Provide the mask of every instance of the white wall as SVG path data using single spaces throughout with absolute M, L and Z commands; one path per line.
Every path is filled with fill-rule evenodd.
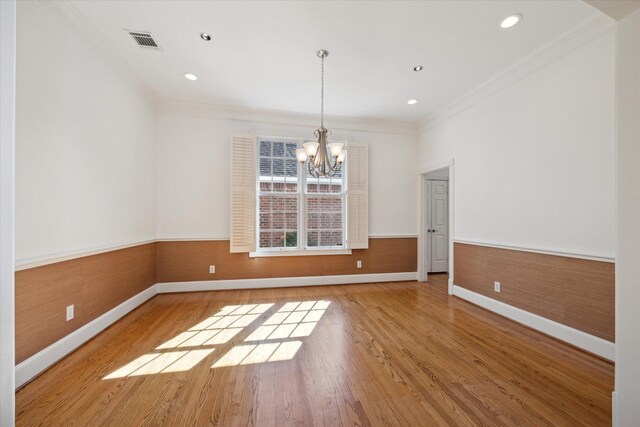
M 155 238 L 155 111 L 145 92 L 128 74 L 83 35 L 56 7 L 39 2 L 18 2 L 18 45 L 16 189 L 16 264 L 83 251 Z
M 444 120 L 427 128 L 419 137 L 419 169 L 423 170 L 455 158 L 454 225 L 454 239 L 613 258 L 615 253 L 614 147 L 615 131 L 614 103 L 615 61 L 615 35 L 613 29 L 566 53 Z
M 13 426 L 15 421 L 15 374 L 14 370 L 15 358 L 14 270 L 14 164 L 15 142 L 14 138 L 15 124 L 16 31 L 16 1 L 0 1 L 0 426 Z
M 616 370 L 615 387 L 618 403 L 616 408 L 614 399 L 614 416 L 619 427 L 640 426 L 640 334 L 637 329 L 640 324 L 640 254 L 640 51 L 638 43 L 640 39 L 640 8 L 633 13 L 619 22 L 618 35 L 618 141 L 617 151 L 618 171 L 618 242 L 616 282 Z
M 157 234 L 159 239 L 182 238 L 208 238 L 229 239 L 229 145 L 232 132 L 242 132 L 260 135 L 302 138 L 313 138 L 313 131 L 318 125 L 317 121 L 301 120 L 297 118 L 264 118 L 250 119 L 218 118 L 210 114 L 191 113 L 187 108 L 165 108 L 159 115 L 157 189 Z M 370 145 L 370 216 L 369 235 L 416 235 L 416 206 L 415 193 L 417 163 L 416 158 L 416 135 L 409 133 L 387 133 L 380 131 L 342 130 L 332 125 L 331 120 L 326 120 L 326 126 L 333 130 L 335 139 L 347 138 Z

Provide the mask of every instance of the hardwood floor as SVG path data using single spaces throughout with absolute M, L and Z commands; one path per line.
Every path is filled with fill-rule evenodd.
M 17 425 L 148 426 L 168 425 L 185 426 L 215 425 L 226 426 L 306 425 L 411 426 L 541 425 L 610 426 L 613 365 L 446 294 L 446 275 L 432 275 L 428 284 L 415 282 L 170 294 L 156 296 L 16 393 Z

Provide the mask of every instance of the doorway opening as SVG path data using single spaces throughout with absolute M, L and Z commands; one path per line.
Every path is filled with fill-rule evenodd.
M 432 273 L 449 273 L 449 268 L 448 262 L 449 254 L 448 248 L 449 244 L 449 226 L 448 222 L 449 198 L 449 190 L 448 186 L 449 176 L 449 169 L 446 168 L 426 174 L 426 212 L 427 216 L 426 227 L 426 253 L 425 266 L 427 274 Z
M 418 277 L 420 281 L 428 281 L 429 274 L 448 273 L 448 292 L 452 294 L 453 279 L 453 159 L 445 164 L 424 171 L 420 176 L 420 200 L 421 212 L 420 219 Z

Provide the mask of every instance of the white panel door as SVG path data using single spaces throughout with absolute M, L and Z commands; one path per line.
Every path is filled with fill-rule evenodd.
M 428 272 L 447 272 L 448 268 L 448 181 L 429 180 L 429 186 L 430 216 L 429 220 L 428 237 Z

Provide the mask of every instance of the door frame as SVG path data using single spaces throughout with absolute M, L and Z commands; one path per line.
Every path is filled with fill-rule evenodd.
M 455 163 L 453 158 L 438 164 L 434 164 L 421 170 L 418 175 L 418 228 L 418 281 L 428 282 L 428 275 L 426 265 L 426 255 L 428 254 L 426 226 L 428 218 L 426 190 L 427 190 L 427 175 L 432 172 L 443 169 L 449 168 L 449 176 L 448 213 L 449 217 L 448 232 L 449 253 L 448 264 L 449 275 L 448 286 L 448 294 L 452 295 L 453 291 L 454 275 L 454 261 L 453 246 L 454 224 L 454 194 L 455 186 L 454 165 Z
M 15 177 L 15 106 L 16 82 L 16 0 L 0 1 L 0 49 L 1 53 L 0 70 L 0 425 L 13 426 L 15 421 L 15 354 L 14 301 L 14 259 L 15 247 L 14 243 L 15 207 L 14 187 Z

